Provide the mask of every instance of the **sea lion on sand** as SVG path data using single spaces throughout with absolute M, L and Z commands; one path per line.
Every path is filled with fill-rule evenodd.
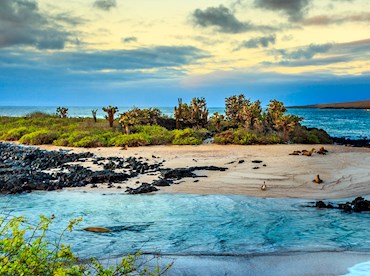
M 312 181 L 316 183 L 318 184 L 323 183 L 323 179 L 322 181 L 320 178 L 318 174 L 315 178 L 316 179 Z

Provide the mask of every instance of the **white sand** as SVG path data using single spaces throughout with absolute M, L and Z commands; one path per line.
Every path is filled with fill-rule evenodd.
M 182 183 L 168 187 L 161 187 L 159 193 L 220 194 L 236 194 L 263 197 L 287 197 L 321 199 L 350 197 L 370 194 L 370 148 L 359 148 L 331 145 L 324 146 L 330 152 L 326 155 L 314 154 L 310 157 L 304 156 L 293 156 L 288 154 L 296 150 L 309 150 L 313 147 L 318 149 L 321 145 L 291 145 L 243 146 L 201 145 L 199 146 L 155 146 L 131 148 L 124 150 L 117 148 L 95 148 L 91 149 L 73 148 L 74 152 L 90 151 L 101 156 L 112 156 L 127 157 L 131 156 L 148 158 L 150 162 L 158 162 L 165 159 L 164 168 L 171 168 L 210 165 L 220 166 L 229 168 L 226 172 L 201 171 L 197 174 L 209 176 L 205 178 L 198 178 L 200 182 L 194 182 L 194 178 L 185 178 Z M 148 182 L 157 177 L 142 175 L 128 183 L 119 184 L 123 187 L 139 185 L 135 181 Z M 324 184 L 317 184 L 312 182 L 318 173 Z M 40 148 L 51 150 L 60 148 L 52 146 L 41 146 Z M 260 188 L 265 181 L 268 190 L 262 192 Z M 252 163 L 251 160 L 262 160 L 261 164 Z M 123 190 L 109 189 L 110 192 L 122 192 Z M 101 185 L 99 190 L 106 190 L 105 185 Z M 244 163 L 239 164 L 238 160 L 244 160 Z M 159 157 L 153 160 L 152 155 Z M 85 190 L 93 190 L 86 186 Z M 257 166 L 260 169 L 252 169 Z M 234 161 L 234 164 L 227 164 Z

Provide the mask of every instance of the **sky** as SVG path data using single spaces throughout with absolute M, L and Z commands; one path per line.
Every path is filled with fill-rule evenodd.
M 103 106 L 107 105 L 124 106 L 175 106 L 179 97 L 188 102 L 194 97 L 205 97 L 209 106 L 223 106 L 225 97 L 241 94 L 252 100 L 261 100 L 264 105 L 271 99 L 278 99 L 288 105 L 299 105 L 361 100 L 370 99 L 370 0 L 364 0 L 197 0 L 66 0 L 62 1 L 44 0 L 0 0 L 0 106 Z

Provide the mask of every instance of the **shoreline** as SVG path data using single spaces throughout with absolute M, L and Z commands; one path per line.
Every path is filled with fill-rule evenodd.
M 166 275 L 244 275 L 259 275 L 283 276 L 290 275 L 312 276 L 315 275 L 365 275 L 363 274 L 355 274 L 366 266 L 365 271 L 369 271 L 370 263 L 370 252 L 340 251 L 323 251 L 307 252 L 302 251 L 298 252 L 258 254 L 250 254 L 235 256 L 194 255 L 150 255 L 142 255 L 140 259 L 147 263 L 148 267 L 156 267 L 157 261 L 162 268 L 172 263 L 172 267 L 166 272 Z M 111 265 L 120 260 L 118 258 L 106 259 L 101 261 L 106 265 Z M 152 259 L 158 257 L 160 259 Z
M 132 156 L 150 159 L 153 155 L 158 157 L 160 161 L 164 161 L 163 168 L 184 168 L 192 166 L 214 166 L 227 167 L 226 172 L 212 171 L 196 171 L 197 175 L 207 177 L 195 178 L 184 178 L 177 184 L 166 187 L 160 187 L 157 193 L 200 194 L 231 194 L 260 197 L 273 198 L 331 199 L 347 198 L 366 195 L 370 194 L 370 174 L 367 166 L 370 162 L 370 148 L 357 148 L 334 145 L 324 145 L 329 152 L 326 156 L 315 154 L 310 157 L 304 156 L 294 156 L 288 155 L 295 150 L 310 149 L 314 147 L 318 148 L 322 145 L 293 145 L 258 145 L 248 146 L 226 145 L 172 146 L 152 146 L 132 148 L 125 150 L 118 148 L 89 148 L 91 149 L 58 147 L 47 145 L 37 147 L 46 150 L 70 150 L 76 153 L 90 152 L 99 156 L 107 157 L 114 156 L 126 158 Z M 95 191 L 123 193 L 123 190 L 109 189 L 105 184 L 99 184 Z M 137 186 L 136 182 L 147 182 L 151 180 L 145 175 L 140 175 L 131 182 L 127 186 Z M 323 185 L 311 182 L 318 173 L 324 181 Z M 74 188 L 65 188 L 69 190 L 92 191 L 89 186 Z M 262 191 L 260 187 L 265 182 L 267 186 L 266 191 Z M 252 163 L 253 160 L 261 160 L 260 164 Z M 121 186 L 126 186 L 124 182 Z

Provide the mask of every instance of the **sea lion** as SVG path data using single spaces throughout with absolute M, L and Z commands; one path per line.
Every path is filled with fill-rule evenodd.
M 320 178 L 318 174 L 315 178 L 316 179 L 312 181 L 316 183 L 318 184 L 323 183 L 323 179 L 322 181 Z
M 86 227 L 88 228 L 84 228 L 81 230 L 97 233 L 106 233 L 111 232 L 111 230 L 107 228 L 101 227 Z
M 302 154 L 306 156 L 312 156 L 312 155 L 315 150 L 315 148 L 313 148 L 309 151 L 302 151 Z
M 328 151 L 323 147 L 321 147 L 317 152 L 317 153 L 322 155 L 326 155 L 326 154 Z

